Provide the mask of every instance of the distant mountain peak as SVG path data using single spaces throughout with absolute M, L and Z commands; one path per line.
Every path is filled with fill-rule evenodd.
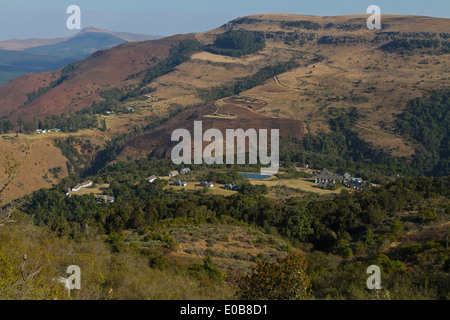
M 85 28 L 81 31 L 90 32 L 97 32 L 101 31 L 110 32 L 104 29 L 99 28 L 94 26 L 90 26 Z
M 71 36 L 51 39 L 44 38 L 16 39 L 12 39 L 4 41 L 0 41 L 0 50 L 9 50 L 20 51 L 31 48 L 36 47 L 55 44 L 66 41 L 81 35 L 88 33 L 102 33 L 109 34 L 116 37 L 128 42 L 140 41 L 155 40 L 161 38 L 161 36 L 140 34 L 131 33 L 123 32 L 119 32 L 111 31 L 93 26 L 88 26 L 77 33 Z
M 91 54 L 98 50 L 107 49 L 126 42 L 135 42 L 159 39 L 161 37 L 150 35 L 145 35 L 121 32 L 115 32 L 103 29 L 94 26 L 90 26 L 69 37 L 50 39 L 40 39 L 10 40 L 0 42 L 0 85 L 9 80 L 26 73 L 54 70 L 73 62 L 86 58 Z
M 114 32 L 108 31 L 110 30 L 102 29 L 94 26 L 90 26 L 83 29 L 78 33 L 75 35 L 73 36 L 76 36 L 85 33 L 110 33 L 112 34 Z

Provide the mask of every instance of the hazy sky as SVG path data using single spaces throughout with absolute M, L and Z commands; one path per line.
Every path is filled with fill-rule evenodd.
M 450 0 L 408 0 L 307 0 L 162 0 L 128 0 L 124 1 L 108 0 L 0 0 L 0 40 L 34 38 L 50 38 L 71 35 L 79 31 L 66 29 L 66 21 L 70 15 L 65 12 L 69 5 L 78 5 L 81 9 L 81 27 L 94 26 L 108 30 L 167 36 L 178 33 L 201 32 L 215 28 L 235 18 L 257 13 L 286 13 L 327 16 L 332 15 L 355 14 L 365 14 L 368 6 L 373 4 L 381 7 L 381 13 L 392 14 L 423 15 L 428 16 L 450 18 Z

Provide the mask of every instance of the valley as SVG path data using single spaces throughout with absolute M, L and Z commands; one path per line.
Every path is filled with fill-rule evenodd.
M 384 15 L 382 30 L 366 29 L 366 15 L 318 16 L 279 14 L 259 14 L 234 19 L 208 32 L 180 34 L 151 40 L 139 35 L 121 34 L 123 40 L 62 65 L 58 70 L 24 74 L 0 86 L 0 298 L 75 299 L 245 299 L 254 291 L 258 299 L 286 297 L 275 270 L 295 267 L 305 286 L 302 298 L 343 300 L 376 299 L 449 299 L 449 190 L 450 64 L 449 19 L 420 16 Z M 174 164 L 170 153 L 177 143 L 170 138 L 175 129 L 185 129 L 194 137 L 194 122 L 202 122 L 202 130 L 217 129 L 225 135 L 226 129 L 279 129 L 280 141 L 278 172 L 263 179 L 242 177 L 242 173 L 259 175 L 262 164 Z M 76 261 L 83 270 L 87 288 L 70 295 L 51 283 L 51 278 L 66 264 Z M 19 288 L 13 285 L 22 278 L 15 270 L 23 262 L 17 252 L 24 251 L 36 265 L 48 265 L 36 279 Z M 367 265 L 379 265 L 383 272 L 383 289 L 375 293 L 365 288 Z M 50 48 L 20 41 L 0 44 L 0 48 L 36 52 Z M 272 281 L 279 290 L 245 290 L 252 286 L 261 288 L 259 281 Z M 46 43 L 57 53 L 73 38 Z M 250 277 L 256 265 L 267 278 Z M 66 190 L 86 181 L 93 183 L 76 191 Z M 120 34 L 93 30 L 110 39 Z M 201 152 L 210 142 L 201 141 Z M 243 151 L 251 151 L 248 142 Z

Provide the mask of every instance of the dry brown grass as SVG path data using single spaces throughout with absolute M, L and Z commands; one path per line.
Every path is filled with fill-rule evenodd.
M 259 54 L 251 55 L 244 57 L 240 58 L 224 56 L 210 53 L 208 52 L 201 52 L 193 55 L 192 58 L 194 60 L 201 60 L 210 62 L 223 63 L 231 63 L 236 64 L 247 65 L 252 62 L 254 62 L 260 60 L 264 58 L 264 56 Z
M 5 192 L 5 196 L 10 200 L 17 199 L 42 188 L 50 188 L 68 175 L 66 162 L 68 161 L 61 152 L 61 150 L 54 145 L 54 139 L 59 138 L 64 139 L 72 136 L 84 141 L 88 140 L 93 144 L 102 146 L 110 138 L 99 130 L 80 130 L 79 132 L 73 133 L 62 133 L 64 132 L 28 135 L 20 134 L 14 134 L 0 135 L 0 160 L 4 159 L 7 156 L 18 161 L 20 165 L 17 176 Z M 56 177 L 48 170 L 61 167 L 61 172 Z M 3 177 L 3 171 L 0 171 L 0 178 Z
M 318 188 L 313 179 L 309 179 L 300 178 L 298 179 L 284 179 L 262 180 L 256 180 L 250 179 L 250 183 L 256 185 L 266 184 L 268 187 L 272 187 L 285 186 L 290 188 L 299 189 L 302 191 L 307 192 L 317 193 L 321 195 L 337 194 L 341 190 L 325 190 Z M 274 192 L 271 193 L 273 197 L 278 198 L 274 194 Z
M 52 184 L 59 182 L 59 179 L 68 176 L 66 164 L 66 160 L 59 149 L 53 145 L 53 140 L 48 137 L 43 137 L 39 139 L 34 137 L 31 140 L 29 136 L 20 135 L 17 138 L 13 135 L 4 135 L 0 137 L 0 155 L 1 159 L 7 156 L 17 160 L 20 164 L 17 176 L 5 192 L 5 197 L 9 200 L 16 199 L 39 189 L 52 187 Z M 62 171 L 57 179 L 48 170 L 57 167 L 61 167 Z M 0 171 L 0 178 L 3 178 L 3 171 Z M 47 173 L 47 179 L 43 178 Z
M 300 47 L 290 47 L 280 42 L 276 42 L 269 40 L 268 48 L 277 48 L 276 53 L 266 49 L 266 52 L 273 55 L 287 50 L 321 54 L 327 57 L 327 61 L 308 66 L 304 66 L 278 76 L 278 79 L 270 80 L 264 84 L 241 94 L 241 96 L 263 99 L 269 104 L 258 112 L 262 114 L 276 117 L 297 119 L 305 122 L 308 131 L 314 134 L 320 131 L 328 132 L 327 114 L 329 108 L 334 107 L 339 109 L 354 106 L 366 117 L 357 123 L 368 130 L 357 130 L 362 139 L 396 156 L 410 156 L 414 150 L 404 140 L 388 131 L 384 132 L 379 125 L 379 121 L 385 121 L 388 127 L 392 127 L 397 115 L 403 110 L 407 101 L 424 94 L 427 90 L 450 85 L 448 55 L 442 56 L 423 55 L 405 56 L 384 53 L 375 46 L 365 43 L 334 45 L 318 45 L 315 41 Z M 335 29 L 313 31 L 319 38 L 326 35 L 362 37 L 371 41 L 376 34 L 364 27 L 368 15 L 353 15 L 325 17 L 279 14 L 261 14 L 247 17 L 261 21 L 251 24 L 239 24 L 239 28 L 249 30 L 292 31 L 296 28 L 284 29 L 274 21 L 289 21 L 308 20 L 324 25 L 328 23 L 343 24 L 363 24 L 362 29 L 351 31 Z M 439 19 L 415 16 L 383 15 L 383 23 L 391 26 L 385 31 L 414 32 L 441 32 L 449 27 L 449 19 Z M 227 29 L 219 28 L 196 36 L 208 44 L 218 33 L 222 33 Z M 367 101 L 352 101 L 351 97 L 365 97 Z M 381 135 L 371 135 L 370 130 L 382 131 Z M 340 101 L 327 100 L 340 96 Z M 427 64 L 418 63 L 427 58 Z M 371 92 L 367 92 L 368 88 L 376 88 Z

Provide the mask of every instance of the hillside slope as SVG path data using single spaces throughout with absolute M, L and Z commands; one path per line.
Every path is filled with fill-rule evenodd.
M 170 48 L 178 43 L 178 41 L 168 40 L 157 40 L 144 42 L 125 43 L 110 50 L 104 50 L 98 51 L 85 60 L 75 63 L 75 69 L 68 79 L 25 106 L 24 105 L 28 98 L 27 94 L 42 87 L 47 87 L 50 82 L 59 78 L 62 69 L 52 72 L 25 75 L 11 81 L 0 87 L 1 106 L 0 117 L 10 115 L 14 118 L 20 117 L 29 118 L 35 117 L 42 118 L 49 114 L 60 114 L 78 110 L 91 105 L 93 101 L 102 100 L 97 92 L 110 88 L 116 87 L 120 88 L 137 82 L 134 80 L 126 81 L 127 77 L 131 75 L 146 69 L 164 59 L 168 54 Z
M 293 15 L 264 14 L 235 19 L 214 30 L 194 35 L 179 35 L 157 40 L 122 44 L 111 49 L 97 52 L 85 60 L 75 63 L 71 72 L 62 82 L 30 101 L 29 95 L 59 79 L 65 69 L 22 76 L 0 87 L 0 116 L 16 121 L 20 117 L 28 120 L 78 111 L 100 101 L 131 108 L 137 112 L 130 114 L 110 115 L 105 118 L 108 130 L 105 134 L 111 137 L 119 133 L 129 132 L 133 133 L 118 150 L 122 160 L 145 157 L 153 152 L 167 155 L 172 145 L 170 135 L 176 128 L 192 128 L 193 119 L 204 121 L 204 128 L 217 127 L 221 129 L 254 128 L 281 129 L 282 135 L 300 139 L 309 133 L 313 136 L 334 133 L 330 122 L 354 108 L 359 113 L 355 122 L 344 124 L 343 128 L 378 151 L 402 159 L 410 159 L 417 151 L 417 142 L 407 138 L 398 131 L 397 122 L 410 100 L 427 95 L 430 90 L 449 89 L 449 20 L 428 17 L 383 15 L 383 30 L 368 30 L 365 25 L 367 16 L 320 17 Z M 251 54 L 236 56 L 212 53 L 208 46 L 214 43 L 219 35 L 240 30 L 264 34 L 265 47 Z M 125 89 L 135 85 L 151 93 L 132 98 L 118 99 L 113 96 L 106 102 L 104 93 L 113 89 Z M 180 60 L 172 52 L 186 39 L 196 39 L 200 44 L 197 50 Z M 161 126 L 155 125 L 173 109 L 190 106 Z M 318 149 L 325 150 L 331 146 L 328 142 Z M 290 66 L 286 69 L 279 68 L 279 64 Z M 370 158 L 356 161 L 370 162 Z
M 29 39 L 21 40 L 15 39 L 4 41 L 0 41 L 0 85 L 7 81 L 24 74 L 32 72 L 35 73 L 56 70 L 70 63 L 87 58 L 89 55 L 98 50 L 110 48 L 121 43 L 128 42 L 154 40 L 161 37 L 156 36 L 119 32 L 114 32 L 93 27 L 89 27 L 82 30 L 78 33 L 70 37 L 49 39 Z
M 254 111 L 261 116 L 283 119 L 290 119 L 302 122 L 306 131 L 315 135 L 321 132 L 330 132 L 329 121 L 352 107 L 356 108 L 361 117 L 351 128 L 362 139 L 377 149 L 397 157 L 412 157 L 415 147 L 396 132 L 395 122 L 409 100 L 425 95 L 430 90 L 448 88 L 449 83 L 449 48 L 448 33 L 449 19 L 384 15 L 382 31 L 368 30 L 365 26 L 366 16 L 313 17 L 307 16 L 266 14 L 236 19 L 212 31 L 195 35 L 205 45 L 211 45 L 218 35 L 234 30 L 261 31 L 266 37 L 266 48 L 259 52 L 241 57 L 230 57 L 204 51 L 193 55 L 191 60 L 178 66 L 176 70 L 155 80 L 150 86 L 157 88 L 154 96 L 169 100 L 183 97 L 193 104 L 200 102 L 203 97 L 199 94 L 199 89 L 232 86 L 236 79 L 253 74 L 262 68 L 284 60 L 294 59 L 300 66 L 267 80 L 262 84 L 240 93 L 239 97 L 245 101 L 260 100 L 265 106 Z M 130 143 L 130 148 L 138 148 L 142 154 L 151 151 L 135 144 L 136 139 Z M 229 120 L 233 127 L 236 121 Z

